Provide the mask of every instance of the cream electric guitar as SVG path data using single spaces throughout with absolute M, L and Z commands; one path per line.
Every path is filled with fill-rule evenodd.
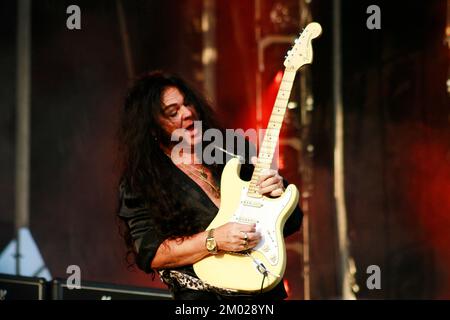
M 262 237 L 258 245 L 250 251 L 234 253 L 228 252 L 208 256 L 194 264 L 194 270 L 198 277 L 212 286 L 242 292 L 249 292 L 268 291 L 280 282 L 284 273 L 286 265 L 286 252 L 283 234 L 283 230 L 285 222 L 298 204 L 299 194 L 298 190 L 294 185 L 290 184 L 279 198 L 268 198 L 257 193 L 255 185 L 262 170 L 270 168 L 278 141 L 280 131 L 297 70 L 304 65 L 313 62 L 312 40 L 320 35 L 322 31 L 320 24 L 316 23 L 310 23 L 295 41 L 295 45 L 289 52 L 284 62 L 285 70 L 263 142 L 260 149 L 252 178 L 249 182 L 241 180 L 239 176 L 240 168 L 240 161 L 235 158 L 228 161 L 221 176 L 221 205 L 218 213 L 207 229 L 216 228 L 229 222 L 249 223 L 256 223 L 256 229 L 261 233 Z

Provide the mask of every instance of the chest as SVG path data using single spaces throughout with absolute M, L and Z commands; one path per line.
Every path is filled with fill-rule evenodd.
M 220 189 L 218 185 L 213 178 L 211 172 L 206 169 L 199 170 L 195 170 L 184 168 L 180 168 L 183 172 L 185 174 L 185 178 L 189 180 L 191 186 L 195 186 L 194 191 L 200 192 L 200 197 L 202 192 L 218 209 L 220 206 Z
M 189 221 L 190 225 L 199 230 L 205 230 L 211 222 L 216 216 L 218 212 L 220 204 L 220 196 L 218 198 L 210 185 L 196 176 L 183 171 L 175 167 L 171 174 L 167 174 L 167 179 L 162 183 L 170 184 L 172 185 L 171 192 L 171 198 L 172 196 L 182 212 L 189 217 Z

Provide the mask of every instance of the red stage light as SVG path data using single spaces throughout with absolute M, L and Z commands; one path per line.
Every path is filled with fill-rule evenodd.
M 278 71 L 274 79 L 276 83 L 281 83 L 283 76 L 283 71 L 279 70 L 281 71 Z
M 284 287 L 288 296 L 290 296 L 291 293 L 289 283 L 287 279 L 284 279 L 283 281 Z

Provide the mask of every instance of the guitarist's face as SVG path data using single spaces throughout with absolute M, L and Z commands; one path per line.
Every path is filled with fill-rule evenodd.
M 169 137 L 173 137 L 175 141 L 179 141 L 180 138 L 189 145 L 194 145 L 201 141 L 201 133 L 196 126 L 194 128 L 194 121 L 199 120 L 194 105 L 186 105 L 184 95 L 175 87 L 167 87 L 163 92 L 161 96 L 162 113 L 159 119 L 160 126 L 166 133 Z

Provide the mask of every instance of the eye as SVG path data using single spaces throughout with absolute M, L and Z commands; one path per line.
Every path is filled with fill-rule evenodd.
M 180 107 L 178 106 L 174 106 L 167 108 L 164 112 L 165 116 L 170 117 L 175 117 L 177 114 Z
M 174 111 L 170 111 L 167 115 L 170 117 L 173 117 L 177 115 L 177 110 L 172 110 Z

